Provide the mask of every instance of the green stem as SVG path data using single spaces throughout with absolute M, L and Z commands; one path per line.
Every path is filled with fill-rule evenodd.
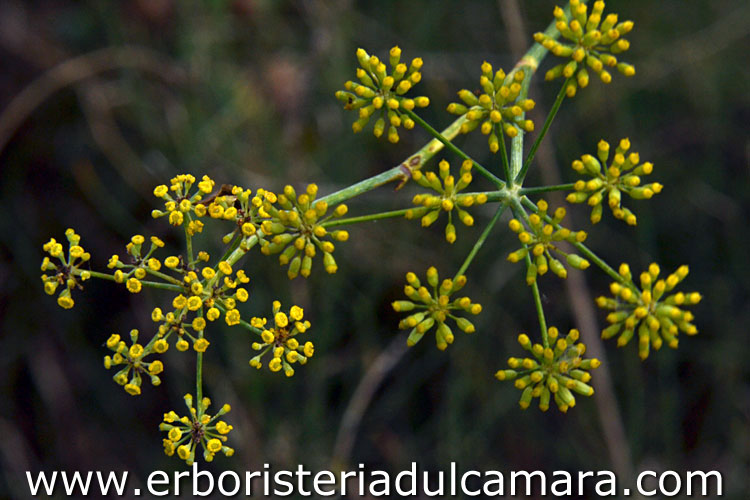
M 327 228 L 356 223 L 372 221 L 389 218 L 400 217 L 404 216 L 407 211 L 412 209 L 410 208 L 406 209 L 403 209 L 379 213 L 360 216 L 341 219 L 331 220 L 320 225 Z
M 464 274 L 466 270 L 484 243 L 494 226 L 497 222 L 504 211 L 507 207 L 507 203 L 503 203 L 497 210 L 495 214 L 486 227 L 475 244 L 467 257 L 457 272 L 454 278 L 454 281 L 460 276 Z
M 620 274 L 599 257 L 585 245 L 579 242 L 572 243 L 572 245 L 584 256 L 595 264 L 617 282 L 628 285 L 628 282 Z M 630 287 L 634 289 L 632 285 Z
M 540 63 L 548 53 L 548 49 L 538 43 L 534 43 L 531 47 L 515 66 L 514 71 L 524 69 L 525 76 L 519 98 L 526 98 L 532 75 L 536 72 Z M 522 163 L 523 161 L 523 133 L 519 133 L 512 142 L 511 172 L 514 176 L 515 183 L 522 184 L 523 176 L 518 176 L 523 169 Z M 556 21 L 552 21 L 548 26 L 544 32 L 545 36 L 555 39 L 559 38 L 560 34 L 556 27 Z M 568 16 L 570 12 L 570 7 L 565 7 L 564 11 Z
M 516 65 L 517 69 L 523 68 L 532 72 L 536 71 L 540 63 L 549 51 L 539 43 L 534 43 L 530 49 L 525 54 Z M 552 21 L 547 27 L 544 32 L 546 36 L 556 40 L 560 37 L 560 33 L 556 27 L 556 21 Z M 566 6 L 563 10 L 566 16 L 570 16 L 570 7 Z M 582 1 L 586 4 L 586 0 Z
M 204 413 L 200 410 L 202 406 L 201 402 L 203 398 L 202 376 L 203 360 L 203 352 L 197 352 L 196 363 L 196 397 L 199 410 L 199 417 Z M 203 338 L 204 334 L 202 330 L 198 332 L 198 338 Z M 203 309 L 201 308 L 198 314 L 199 318 L 203 316 Z
M 523 143 L 525 132 L 521 130 L 519 130 L 518 134 L 512 138 L 511 145 L 510 175 L 513 180 L 508 182 L 511 184 L 517 184 L 518 174 L 522 168 L 523 158 Z M 528 90 L 533 72 L 533 71 L 524 70 L 524 78 L 521 84 L 521 90 L 518 97 L 519 100 L 526 99 L 528 94 Z M 525 112 L 519 118 L 525 118 Z
M 511 181 L 510 167 L 509 164 L 505 142 L 505 137 L 504 133 L 501 128 L 499 140 L 500 144 L 501 159 L 503 168 L 504 175 L 507 185 L 510 185 Z
M 398 165 L 386 171 L 361 181 L 350 186 L 318 199 L 326 202 L 330 205 L 335 205 L 396 180 L 406 181 L 411 177 L 411 172 L 420 168 L 444 147 L 443 143 L 437 139 L 432 139 L 415 153 Z M 454 139 L 459 133 L 462 125 L 466 122 L 466 117 L 462 116 L 456 120 L 442 131 L 442 136 L 450 140 Z
M 584 256 L 595 264 L 613 279 L 617 282 L 627 286 L 636 291 L 638 291 L 633 284 L 629 282 L 585 245 L 580 242 L 573 242 L 572 245 Z M 536 205 L 526 197 L 522 197 L 521 203 L 525 205 L 532 211 L 537 211 Z M 558 230 L 562 225 L 554 223 L 549 216 L 545 216 L 544 218 L 546 222 L 551 223 Z
M 239 245 L 243 238 L 243 236 L 240 232 L 235 238 L 222 257 L 218 262 L 225 261 L 231 254 Z
M 505 189 L 500 189 L 502 190 L 494 191 L 477 192 L 461 193 L 475 197 L 481 194 L 487 195 L 487 202 L 502 202 L 504 203 L 509 201 L 512 195 Z
M 186 218 L 183 224 L 184 230 L 185 232 L 186 242 L 187 262 L 192 265 L 193 259 L 192 237 L 190 234 L 188 228 L 189 222 L 189 218 Z
M 481 173 L 497 186 L 501 188 L 505 187 L 505 183 L 500 179 L 457 147 L 448 139 L 442 135 L 420 117 L 410 110 L 404 110 L 404 113 L 408 115 L 431 135 L 443 143 L 445 147 L 453 152 L 457 155 L 465 160 L 472 161 L 474 168 Z
M 258 239 L 257 235 L 255 235 L 241 239 L 239 246 L 231 252 L 228 257 L 225 258 L 226 262 L 233 266 L 240 259 L 253 247 L 258 243 Z M 223 273 L 217 272 L 214 277 L 209 280 L 204 287 L 211 287 L 219 280 Z
M 206 287 L 211 287 L 217 282 L 220 277 L 221 273 L 218 269 L 220 262 L 227 261 L 234 252 L 236 251 L 243 240 L 244 236 L 240 233 L 223 255 L 221 259 L 217 261 L 213 268 L 216 273 L 214 277 L 206 282 Z
M 549 346 L 549 342 L 546 323 L 538 285 L 536 279 L 531 286 L 538 317 L 543 344 L 545 348 Z M 528 214 L 518 199 L 513 199 L 511 203 L 514 216 L 518 219 L 523 219 L 529 224 Z M 532 265 L 530 254 L 528 250 L 528 246 L 524 244 L 524 246 L 527 250 L 525 258 L 527 269 Z
M 184 287 L 172 284 L 156 282 L 146 281 L 141 280 L 142 286 L 153 288 L 180 292 L 184 291 Z M 95 271 L 86 271 L 89 272 L 91 277 L 115 282 L 114 276 L 109 274 Z M 79 277 L 84 270 L 79 269 L 75 269 L 70 273 Z
M 567 184 L 553 185 L 536 187 L 528 188 L 521 188 L 519 191 L 519 195 L 526 195 L 542 193 L 556 191 L 566 191 L 574 189 L 574 183 L 569 183 Z
M 154 276 L 162 279 L 168 282 L 182 287 L 182 283 L 177 279 L 173 277 L 158 271 L 155 271 L 147 267 L 143 268 L 150 274 Z
M 546 134 L 560 107 L 566 95 L 565 91 L 568 83 L 572 77 L 568 77 L 564 82 L 551 109 L 539 134 L 536 138 L 523 164 L 523 166 L 515 179 L 516 184 L 521 184 L 525 178 L 527 172 L 539 146 Z
M 545 348 L 549 348 L 549 342 L 546 322 L 537 281 L 535 280 L 531 286 L 539 322 L 543 344 Z M 525 258 L 527 266 L 532 265 L 528 251 Z

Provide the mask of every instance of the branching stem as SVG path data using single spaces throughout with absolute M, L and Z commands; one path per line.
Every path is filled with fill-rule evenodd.
M 465 273 L 466 270 L 484 243 L 493 228 L 506 208 L 507 208 L 507 203 L 503 203 L 498 208 L 493 217 L 487 225 L 465 260 L 455 275 L 454 280 Z
M 445 137 L 431 126 L 415 113 L 410 110 L 403 111 L 430 134 L 444 144 L 446 148 L 450 150 L 463 159 L 466 160 L 472 161 L 474 168 L 481 173 L 498 187 L 501 188 L 505 187 L 505 183 L 491 172 L 453 144 L 449 139 Z

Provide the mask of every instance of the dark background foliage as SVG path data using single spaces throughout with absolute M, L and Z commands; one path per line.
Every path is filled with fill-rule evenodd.
M 469 269 L 469 293 L 485 306 L 475 335 L 460 335 L 446 353 L 438 352 L 429 338 L 406 352 L 389 303 L 400 295 L 404 272 L 434 265 L 448 274 L 458 267 L 492 212 L 478 210 L 476 228 L 459 228 L 459 240 L 449 249 L 439 230 L 422 230 L 416 222 L 392 220 L 352 228 L 350 242 L 338 245 L 339 273 L 328 277 L 318 264 L 309 280 L 288 281 L 282 268 L 256 253 L 246 261 L 252 280 L 248 314 L 263 314 L 273 298 L 302 305 L 313 322 L 317 356 L 292 379 L 249 368 L 250 342 L 243 330 L 217 327 L 205 368 L 207 391 L 217 403 L 231 402 L 235 459 L 218 458 L 211 468 L 293 467 L 299 462 L 316 469 L 359 464 L 397 470 L 416 460 L 426 469 L 446 468 L 451 461 L 479 469 L 617 470 L 622 478 L 641 469 L 718 469 L 723 473 L 727 498 L 746 498 L 750 488 L 750 417 L 748 216 L 749 172 L 748 32 L 750 8 L 743 1 L 610 1 L 607 8 L 637 22 L 627 60 L 638 68 L 635 79 L 616 75 L 611 86 L 596 82 L 563 107 L 531 172 L 528 185 L 572 180 L 571 160 L 595 149 L 597 140 L 630 137 L 636 151 L 656 165 L 653 177 L 667 187 L 651 202 L 628 202 L 640 219 L 635 230 L 607 216 L 596 228 L 589 228 L 586 207 L 572 208 L 573 226 L 591 230 L 590 246 L 614 265 L 627 260 L 636 271 L 657 260 L 667 272 L 686 262 L 692 269 L 685 288 L 700 290 L 706 299 L 694 310 L 700 334 L 639 362 L 634 344 L 617 351 L 611 341 L 604 346 L 609 374 L 596 372 L 597 394 L 567 413 L 518 410 L 518 390 L 491 377 L 519 349 L 514 339 L 520 331 L 537 332 L 535 312 L 520 269 L 504 259 L 515 243 L 510 231 L 497 230 Z M 0 4 L 0 197 L 0 496 L 26 497 L 25 470 L 126 469 L 143 479 L 152 469 L 176 470 L 184 464 L 162 454 L 157 426 L 164 411 L 182 408 L 181 395 L 193 389 L 192 357 L 168 352 L 163 385 L 133 399 L 118 387 L 102 367 L 103 341 L 113 332 L 150 331 L 149 308 L 167 303 L 164 295 L 148 291 L 135 296 L 109 283 L 88 282 L 73 311 L 63 311 L 44 293 L 38 276 L 43 242 L 74 226 L 99 267 L 135 233 L 160 235 L 175 249 L 179 240 L 162 221 L 151 220 L 152 188 L 177 173 L 211 174 L 217 181 L 272 189 L 318 181 L 324 194 L 397 164 L 429 138 L 421 130 L 405 133 L 395 146 L 349 130 L 353 116 L 341 110 L 332 93 L 353 75 L 359 45 L 383 57 L 392 45 L 400 44 L 406 58 L 421 56 L 426 61 L 419 90 L 433 102 L 423 115 L 439 129 L 453 120 L 444 110 L 458 89 L 475 87 L 483 59 L 508 69 L 550 19 L 554 1 L 379 2 L 255 0 L 84 2 L 10 0 Z M 594 270 L 566 286 L 553 277 L 540 280 L 550 321 L 564 329 L 579 325 L 594 337 L 604 315 L 575 303 L 606 291 L 608 280 Z M 352 214 L 406 207 L 411 195 L 385 187 L 350 203 Z M 558 85 L 539 82 L 531 92 L 543 111 L 553 102 Z M 462 137 L 456 142 L 494 166 L 482 137 Z

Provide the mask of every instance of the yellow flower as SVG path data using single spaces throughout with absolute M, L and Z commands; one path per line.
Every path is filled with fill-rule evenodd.
M 129 278 L 127 281 L 126 286 L 128 291 L 132 293 L 138 293 L 141 291 L 142 287 L 142 283 L 136 278 Z
M 185 296 L 181 294 L 180 294 L 174 298 L 172 302 L 172 306 L 176 309 L 181 309 L 185 308 L 187 304 L 187 300 Z
M 194 342 L 193 347 L 195 351 L 200 352 L 205 352 L 208 347 L 210 343 L 204 338 L 199 338 Z
M 182 433 L 179 427 L 173 427 L 169 430 L 168 434 L 168 438 L 172 441 L 175 442 L 179 441 L 182 436 Z
M 188 310 L 192 311 L 196 311 L 201 308 L 203 303 L 200 297 L 195 296 L 191 296 L 191 297 L 187 299 L 187 306 Z
M 286 314 L 282 312 L 277 312 L 274 317 L 275 322 L 277 328 L 282 328 L 287 327 L 289 323 L 288 318 Z
M 236 325 L 240 323 L 240 314 L 237 309 L 233 309 L 226 312 L 225 316 L 225 320 L 228 326 L 232 326 Z
M 60 295 L 57 300 L 58 305 L 63 308 L 66 309 L 71 309 L 74 305 L 74 301 L 70 296 Z
M 154 351 L 158 353 L 163 353 L 167 351 L 169 347 L 169 345 L 166 340 L 162 339 L 158 339 L 154 344 Z
M 151 362 L 148 368 L 150 374 L 153 375 L 157 375 L 163 371 L 163 365 L 161 361 L 157 360 Z
M 224 274 L 228 276 L 232 274 L 232 269 L 231 265 L 227 262 L 225 261 L 221 261 L 218 265 L 219 270 Z
M 206 315 L 209 321 L 214 321 L 220 317 L 220 310 L 215 307 L 211 307 L 206 313 Z
M 157 322 L 161 321 L 164 317 L 164 316 L 161 309 L 157 307 L 152 312 L 152 313 L 151 317 L 152 321 Z
M 211 438 L 213 439 L 208 440 L 206 447 L 210 452 L 215 453 L 219 452 L 222 448 L 222 444 L 220 440 L 216 438 Z
M 168 187 L 165 185 L 159 185 L 154 189 L 153 193 L 155 197 L 162 198 L 168 193 Z
M 300 321 L 303 319 L 304 311 L 301 307 L 295 305 L 291 307 L 289 316 L 295 321 Z
M 141 390 L 139 386 L 132 384 L 126 384 L 124 387 L 125 391 L 134 396 L 139 395 L 141 394 Z
M 178 226 L 182 224 L 184 220 L 184 216 L 182 212 L 176 211 L 172 211 L 169 215 L 169 223 L 174 226 Z

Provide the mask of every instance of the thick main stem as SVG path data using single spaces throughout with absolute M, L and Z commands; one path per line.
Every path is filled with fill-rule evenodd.
M 512 139 L 511 144 L 510 175 L 509 185 L 517 184 L 518 175 L 522 168 L 523 158 L 523 143 L 525 132 L 520 130 L 519 130 L 518 134 Z M 521 90 L 518 98 L 519 100 L 526 99 L 531 78 L 533 74 L 533 70 L 524 70 L 524 78 L 521 84 Z M 526 113 L 523 113 L 520 118 L 524 118 Z
M 337 204 L 396 180 L 408 181 L 413 171 L 419 169 L 436 154 L 443 149 L 444 143 L 434 137 L 415 153 L 410 156 L 399 165 L 379 174 L 363 180 L 319 199 L 331 205 Z M 452 140 L 459 134 L 462 125 L 467 121 L 463 115 L 457 119 L 440 133 L 445 139 Z

